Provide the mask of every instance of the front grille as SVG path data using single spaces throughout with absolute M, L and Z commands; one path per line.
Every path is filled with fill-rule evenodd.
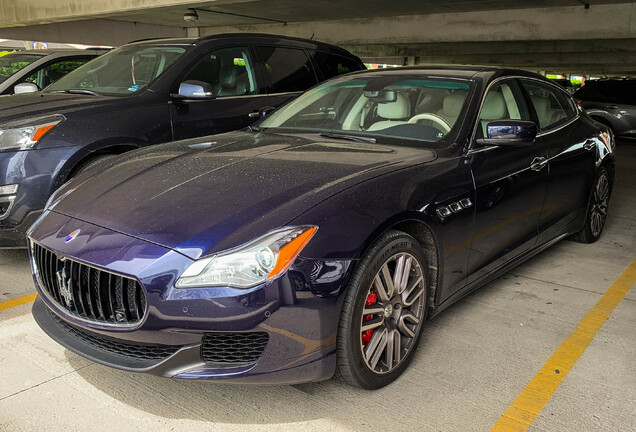
M 203 361 L 210 363 L 221 363 L 227 366 L 230 364 L 239 365 L 243 365 L 255 363 L 260 357 L 264 350 L 269 338 L 268 333 L 264 332 L 256 332 L 252 333 L 206 333 L 203 338 L 201 349 L 201 357 Z
M 144 360 L 151 360 L 164 359 L 170 356 L 179 350 L 182 346 L 164 345 L 141 345 L 111 340 L 96 334 L 87 332 L 67 323 L 52 312 L 48 311 L 54 320 L 72 336 L 81 341 L 99 350 L 123 356 Z
M 141 321 L 145 312 L 146 304 L 145 294 L 139 282 L 132 279 L 97 269 L 69 259 L 61 259 L 53 252 L 33 242 L 32 252 L 36 273 L 43 288 L 55 302 L 70 314 L 79 318 L 95 322 L 127 326 L 133 325 Z

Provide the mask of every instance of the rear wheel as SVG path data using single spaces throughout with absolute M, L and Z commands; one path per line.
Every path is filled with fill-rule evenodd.
M 608 206 L 611 193 L 611 183 L 608 171 L 605 167 L 601 167 L 596 177 L 590 196 L 585 224 L 584 228 L 572 237 L 576 241 L 584 243 L 593 243 L 600 237 L 606 221 Z
M 420 338 L 422 326 L 426 317 L 428 289 L 428 276 L 426 259 L 419 244 L 413 237 L 398 231 L 387 231 L 367 251 L 354 272 L 344 302 L 340 320 L 337 344 L 338 364 L 337 374 L 349 384 L 368 389 L 380 388 L 392 382 L 406 369 L 414 354 Z

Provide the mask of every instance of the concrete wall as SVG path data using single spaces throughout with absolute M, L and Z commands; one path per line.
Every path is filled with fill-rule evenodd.
M 229 27 L 202 28 L 202 34 L 212 34 L 234 31 L 275 33 L 308 38 L 313 34 L 315 39 L 345 45 L 357 45 L 399 43 L 464 42 L 485 41 L 527 41 L 569 39 L 619 39 L 636 37 L 636 3 L 591 6 L 587 11 L 582 7 L 547 8 L 422 15 L 415 15 L 379 18 L 291 23 L 286 25 L 278 24 L 265 24 Z
M 134 40 L 150 38 L 169 37 L 186 37 L 186 29 L 177 27 L 161 26 L 104 19 L 87 20 L 27 26 L 23 27 L 0 28 L 0 38 L 22 40 L 36 40 L 52 42 L 81 43 L 80 44 L 117 46 Z
M 504 65 L 529 69 L 570 72 L 617 73 L 636 73 L 636 3 L 593 5 L 587 10 L 583 6 L 455 13 L 296 23 L 286 25 L 266 24 L 231 27 L 201 28 L 202 35 L 239 31 L 274 33 L 315 39 L 339 45 L 367 60 L 400 64 L 411 63 L 410 57 L 415 57 L 415 64 L 475 64 Z
M 0 27 L 6 27 L 33 24 L 41 24 L 62 21 L 83 20 L 89 17 L 103 16 L 117 12 L 135 11 L 161 7 L 178 6 L 189 7 L 189 4 L 178 0 L 0 0 Z

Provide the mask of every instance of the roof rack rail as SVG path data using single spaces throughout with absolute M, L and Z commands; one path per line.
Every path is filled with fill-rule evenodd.
M 167 39 L 171 37 L 164 37 L 158 36 L 160 37 L 145 38 L 131 41 L 127 42 L 127 44 L 141 42 L 152 40 L 161 39 Z

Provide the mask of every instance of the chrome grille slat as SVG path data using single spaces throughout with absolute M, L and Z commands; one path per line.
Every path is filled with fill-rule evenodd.
M 146 304 L 144 292 L 139 282 L 130 278 L 98 269 L 70 259 L 61 259 L 53 252 L 33 242 L 32 247 L 32 254 L 38 278 L 44 290 L 52 300 L 71 315 L 87 321 L 112 325 L 130 326 L 140 322 L 144 315 Z M 64 280 L 63 290 L 60 289 L 60 278 Z
M 59 292 L 55 287 L 53 278 L 55 274 L 56 270 L 53 266 L 54 260 L 54 256 L 45 254 L 46 267 L 48 270 L 46 277 L 47 277 L 50 288 L 56 300 L 61 303 L 62 301 Z

